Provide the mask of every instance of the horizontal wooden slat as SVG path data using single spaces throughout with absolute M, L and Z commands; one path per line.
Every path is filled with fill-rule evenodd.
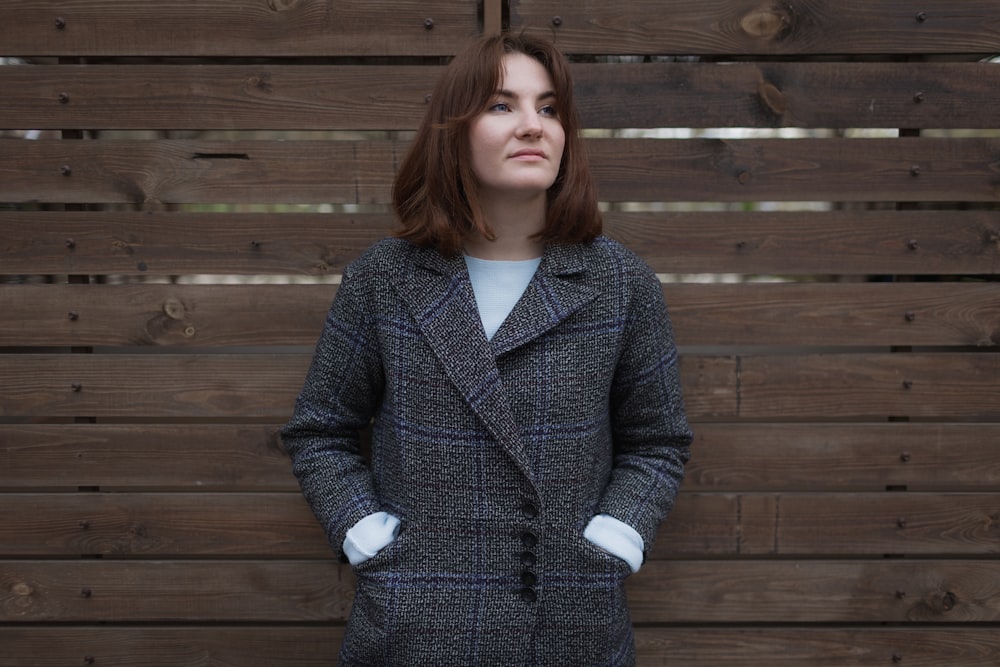
M 955 494 L 883 492 L 879 493 L 720 494 L 682 493 L 674 510 L 662 528 L 651 558 L 770 555 L 787 556 L 979 555 L 1000 554 L 1000 494 Z M 6 519 L 0 526 L 0 555 L 7 557 L 56 557 L 98 555 L 109 557 L 231 557 L 332 558 L 322 532 L 300 493 L 110 493 L 0 494 L 0 506 Z
M 907 138 L 903 139 L 688 139 L 593 139 L 588 142 L 600 199 L 612 201 L 996 201 L 1000 196 L 995 164 L 1000 154 L 1000 139 Z M 163 204 L 168 203 L 325 203 L 388 204 L 393 175 L 407 145 L 399 141 L 131 141 L 41 141 L 9 141 L 0 155 L 0 200 L 18 202 Z
M 987 353 L 909 353 L 901 354 L 831 354 L 727 356 L 687 355 L 681 362 L 686 405 L 691 418 L 722 420 L 741 418 L 761 420 L 790 419 L 884 419 L 888 416 L 948 419 L 996 419 L 1000 414 L 1000 355 Z M 177 354 L 6 354 L 0 361 L 0 417 L 52 417 L 241 418 L 269 421 L 288 417 L 311 357 L 305 353 L 237 355 Z
M 960 622 L 998 623 L 1000 615 L 1000 560 L 935 560 L 876 559 L 864 561 L 649 561 L 628 584 L 634 623 L 915 623 L 954 624 Z M 15 623 L 54 621 L 71 622 L 281 622 L 345 621 L 354 582 L 347 568 L 332 561 L 126 561 L 104 560 L 0 561 L 0 621 Z
M 278 423 L 254 425 L 184 424 L 0 424 L 0 489 L 98 487 L 104 490 L 136 488 L 166 488 L 209 491 L 222 489 L 233 491 L 244 489 L 282 491 L 294 491 L 299 488 L 291 472 L 290 463 L 278 439 Z
M 695 440 L 683 487 L 685 491 L 747 492 L 842 491 L 883 491 L 888 488 L 912 491 L 994 491 L 1000 487 L 1000 424 L 924 423 L 846 424 L 803 423 L 735 424 L 694 422 Z M 2 424 L 0 432 L 0 490 L 99 488 L 112 491 L 142 489 L 296 491 L 299 487 L 290 472 L 290 464 L 276 437 L 278 425 L 162 424 Z
M 443 68 L 431 66 L 293 66 L 270 63 L 254 66 L 166 65 L 138 66 L 22 66 L 0 67 L 0 87 L 13 86 L 0 113 L 0 126 L 12 128 L 165 129 L 204 130 L 208 129 L 371 130 L 414 129 L 422 117 L 434 83 Z
M 102 559 L 52 561 L 0 561 L 0 622 L 160 622 L 169 621 L 187 623 L 215 622 L 296 622 L 345 621 L 353 594 L 354 581 L 348 567 L 339 566 L 333 559 L 306 561 L 137 561 Z
M 635 250 L 658 272 L 815 275 L 928 274 L 1000 274 L 1000 222 L 993 211 L 945 211 L 716 212 L 605 213 L 605 231 Z M 0 211 L 0 274 L 57 274 L 152 275 L 187 274 L 336 274 L 373 242 L 389 234 L 394 225 L 391 214 L 233 213 L 178 213 Z
M 8 0 L 0 6 L 0 38 L 5 56 L 74 56 L 81 55 L 124 56 L 347 56 L 452 54 L 461 43 L 479 33 L 476 2 L 472 0 L 339 0 L 334 5 L 324 0 L 269 0 L 265 2 L 232 2 L 228 0 L 136 0 L 127 6 L 104 0 L 78 0 L 70 4 L 48 0 Z M 56 19 L 62 19 L 62 28 L 57 27 Z M 431 28 L 424 21 L 432 19 Z
M 942 561 L 895 559 L 866 561 L 709 561 L 694 562 L 650 561 L 630 582 L 629 597 L 634 622 L 699 623 L 835 623 L 912 622 L 931 623 L 1000 622 L 1000 563 L 997 559 Z
M 809 415 L 836 417 L 873 418 L 886 414 L 900 417 L 994 419 L 1000 416 L 1000 354 L 969 354 L 805 355 L 749 356 L 741 358 L 738 414 L 745 418 L 770 419 L 789 417 L 805 418 Z
M 792 3 L 761 3 L 754 0 L 684 0 L 666 3 L 655 0 L 640 0 L 618 5 L 587 0 L 570 4 L 553 0 L 521 0 L 511 3 L 511 30 L 529 29 L 555 38 L 564 50 L 582 53 L 666 54 L 783 54 L 996 53 L 1000 41 L 994 20 L 999 7 L 996 0 L 933 0 L 916 6 L 905 0 L 814 0 Z
M 668 284 L 664 287 L 679 345 L 831 345 L 848 347 L 883 345 L 1000 347 L 1000 283 L 877 283 L 831 284 Z M 0 322 L 0 346 L 90 346 L 155 345 L 185 346 L 312 345 L 319 333 L 336 287 L 331 285 L 152 285 L 117 286 L 99 285 L 0 285 L 0 307 L 6 315 Z
M 993 659 L 1000 651 L 1000 635 L 994 627 L 951 627 L 833 628 L 819 627 L 767 628 L 659 627 L 643 626 L 635 629 L 639 667 L 715 667 L 729 663 L 745 667 L 844 667 L 886 667 L 897 656 L 903 664 L 919 667 L 993 667 Z M 336 662 L 342 636 L 341 625 L 308 626 L 116 627 L 86 625 L 69 627 L 21 626 L 0 627 L 0 642 L 6 649 L 0 656 L 0 667 L 63 667 L 81 662 L 81 656 L 93 656 L 95 664 L 128 667 L 154 658 L 160 667 L 231 667 L 325 667 Z
M 0 113 L 0 127 L 28 129 L 125 129 L 202 130 L 413 130 L 421 119 L 441 66 L 368 66 L 284 65 L 273 62 L 259 65 L 108 65 L 0 66 L 0 89 L 7 91 Z M 990 111 L 1000 105 L 1000 68 L 984 63 L 759 63 L 626 63 L 573 65 L 577 99 L 585 128 L 722 127 L 885 128 L 993 128 L 996 123 Z
M 868 491 L 894 489 L 913 491 L 942 490 L 970 490 L 993 491 L 1000 488 L 1000 424 L 943 424 L 898 422 L 883 424 L 693 424 L 695 438 L 684 484 L 684 490 L 809 491 L 835 489 L 846 491 Z

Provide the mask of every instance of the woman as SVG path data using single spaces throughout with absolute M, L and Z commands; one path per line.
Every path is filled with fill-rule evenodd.
M 426 117 L 397 178 L 393 201 L 402 226 L 396 238 L 380 241 L 345 271 L 293 417 L 282 432 L 298 481 L 333 546 L 355 568 L 357 590 L 341 654 L 341 664 L 352 667 L 557 665 L 563 667 L 634 665 L 635 650 L 623 587 L 624 578 L 638 570 L 658 528 L 677 496 L 691 438 L 680 394 L 676 353 L 659 284 L 651 270 L 622 246 L 605 237 L 581 140 L 567 62 L 548 42 L 506 35 L 482 39 L 452 61 L 435 89 Z M 359 432 L 373 423 L 371 459 L 359 453 Z

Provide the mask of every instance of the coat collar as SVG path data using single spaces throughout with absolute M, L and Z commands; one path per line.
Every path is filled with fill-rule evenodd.
M 596 297 L 596 289 L 586 281 L 586 266 L 581 245 L 550 244 L 546 249 L 539 268 L 525 292 L 491 342 L 485 337 L 464 258 L 460 255 L 448 258 L 431 249 L 414 248 L 414 271 L 397 279 L 396 287 L 448 376 L 470 407 L 530 479 L 532 475 L 527 455 L 496 362 L 497 358 L 543 335 Z

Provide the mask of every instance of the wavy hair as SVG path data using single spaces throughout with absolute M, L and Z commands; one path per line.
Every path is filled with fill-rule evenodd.
M 395 235 L 423 247 L 433 247 L 446 256 L 457 254 L 468 236 L 475 231 L 488 239 L 496 238 L 480 206 L 478 181 L 471 166 L 470 125 L 488 106 L 502 82 L 504 56 L 514 53 L 525 54 L 541 63 L 552 79 L 556 95 L 554 107 L 565 132 L 564 151 L 556 180 L 547 192 L 546 224 L 536 236 L 541 242 L 587 243 L 601 233 L 602 220 L 583 142 L 579 135 L 580 123 L 573 96 L 573 86 L 567 60 L 551 43 L 540 38 L 504 34 L 481 38 L 452 59 L 434 88 L 429 107 L 396 177 L 393 190 L 393 204 L 400 226 Z

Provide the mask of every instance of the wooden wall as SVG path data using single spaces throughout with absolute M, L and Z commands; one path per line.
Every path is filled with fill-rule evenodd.
M 542 0 L 128 0 L 5 0 L 0 6 L 0 55 L 28 62 L 0 69 L 0 239 L 0 667 L 75 665 L 319 666 L 333 664 L 352 594 L 351 572 L 334 561 L 289 471 L 274 431 L 288 416 L 341 268 L 392 226 L 387 204 L 392 175 L 441 66 L 467 37 L 504 26 L 552 35 L 572 56 L 609 233 L 637 250 L 663 277 L 683 355 L 683 382 L 697 438 L 683 497 L 630 591 L 642 666 L 888 665 L 970 667 L 1000 664 L 1000 136 L 1000 64 L 984 62 L 1000 52 L 1000 0 L 631 0 L 622 3 Z

